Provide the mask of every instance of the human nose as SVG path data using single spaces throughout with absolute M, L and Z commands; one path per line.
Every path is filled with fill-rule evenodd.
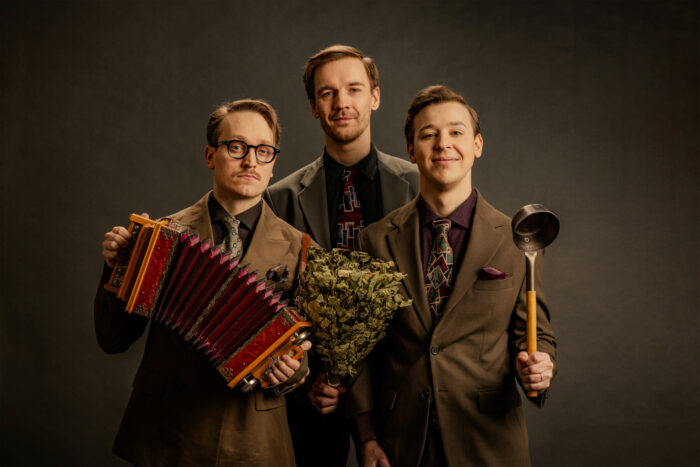
M 347 92 L 342 91 L 335 94 L 334 104 L 336 108 L 345 108 L 349 106 L 349 96 Z
M 257 167 L 257 154 L 256 156 L 257 147 L 249 145 L 246 152 L 245 157 L 241 160 L 243 165 L 249 167 Z
M 438 132 L 437 136 L 435 139 L 435 148 L 440 150 L 444 150 L 449 148 L 453 145 L 450 136 L 445 132 Z

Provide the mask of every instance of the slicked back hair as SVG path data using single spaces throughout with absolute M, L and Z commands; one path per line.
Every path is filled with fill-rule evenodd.
M 421 89 L 416 95 L 408 108 L 404 131 L 405 136 L 407 143 L 412 144 L 415 132 L 414 123 L 415 117 L 426 107 L 432 105 L 448 102 L 457 102 L 465 106 L 471 117 L 475 136 L 481 132 L 480 127 L 480 121 L 477 112 L 470 106 L 466 102 L 462 96 L 446 86 L 442 85 L 434 85 Z
M 280 142 L 281 130 L 276 112 L 272 106 L 263 100 L 247 99 L 241 99 L 220 106 L 211 113 L 207 122 L 206 133 L 208 145 L 212 146 L 217 143 L 220 133 L 220 126 L 222 121 L 229 115 L 238 111 L 251 111 L 256 112 L 262 116 L 268 124 L 274 135 L 274 144 L 278 147 Z
M 379 73 L 376 64 L 372 58 L 364 55 L 361 51 L 353 47 L 345 45 L 333 45 L 318 52 L 307 61 L 304 72 L 303 79 L 308 99 L 315 102 L 314 75 L 315 71 L 321 66 L 327 63 L 345 58 L 356 58 L 362 61 L 368 76 L 372 90 L 379 86 Z

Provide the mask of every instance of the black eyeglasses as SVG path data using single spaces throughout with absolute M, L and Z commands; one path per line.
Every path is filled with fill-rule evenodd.
M 265 164 L 273 162 L 280 150 L 280 149 L 274 146 L 265 144 L 255 145 L 251 145 L 242 140 L 235 140 L 219 141 L 212 146 L 217 149 L 219 146 L 226 145 L 229 157 L 236 159 L 244 159 L 247 155 L 250 148 L 254 149 L 256 160 L 260 163 Z

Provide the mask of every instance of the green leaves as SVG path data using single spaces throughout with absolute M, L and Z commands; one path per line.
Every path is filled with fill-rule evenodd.
M 394 264 L 376 259 L 365 253 L 335 249 L 328 251 L 311 247 L 309 251 L 306 270 L 300 275 L 297 303 L 301 311 L 305 313 L 313 325 L 314 352 L 323 361 L 332 377 L 353 377 L 357 372 L 355 365 L 370 352 L 376 343 L 383 337 L 395 310 L 400 306 L 407 306 L 412 303 L 398 292 L 401 281 L 405 275 L 394 271 Z

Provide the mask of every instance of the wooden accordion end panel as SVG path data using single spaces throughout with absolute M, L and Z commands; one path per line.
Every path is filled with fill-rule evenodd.
M 284 354 L 300 360 L 304 354 L 299 346 L 308 335 L 309 323 L 277 293 L 246 266 L 242 266 L 219 248 L 212 246 L 209 240 L 202 242 L 198 235 L 192 235 L 181 225 L 169 219 L 156 221 L 132 214 L 128 231 L 132 234 L 127 255 L 115 267 L 105 289 L 116 294 L 118 298 L 126 302 L 126 310 L 155 320 L 177 333 L 207 357 L 231 387 L 247 391 L 259 384 L 264 388 L 271 386 L 265 377 L 272 362 Z

